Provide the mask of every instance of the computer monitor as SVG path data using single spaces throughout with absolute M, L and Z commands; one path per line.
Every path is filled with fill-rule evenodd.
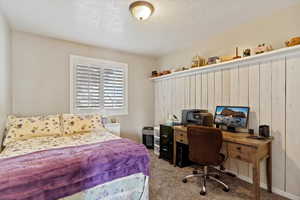
M 231 106 L 217 106 L 216 109 L 214 118 L 214 122 L 217 126 L 220 125 L 225 125 L 229 131 L 235 132 L 235 128 L 247 128 L 249 113 L 250 108 L 249 107 Z

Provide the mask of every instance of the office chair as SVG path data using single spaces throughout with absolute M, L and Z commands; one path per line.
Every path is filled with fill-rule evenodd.
M 199 174 L 197 170 L 194 170 L 192 175 L 185 176 L 183 180 L 182 179 L 183 183 L 187 183 L 187 179 L 194 177 L 201 177 L 203 182 L 200 194 L 202 195 L 206 195 L 206 180 L 209 179 L 215 181 L 223 186 L 223 190 L 228 193 L 229 187 L 219 179 L 219 173 L 211 172 L 208 171 L 208 167 L 222 166 L 222 164 L 225 160 L 225 156 L 222 154 L 220 152 L 222 145 L 223 140 L 222 133 L 219 129 L 206 127 L 196 126 L 189 126 L 187 130 L 187 134 L 189 143 L 189 157 L 190 161 L 200 165 L 204 169 Z

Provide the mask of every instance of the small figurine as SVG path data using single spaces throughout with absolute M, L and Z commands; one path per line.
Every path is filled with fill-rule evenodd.
M 157 77 L 158 75 L 158 74 L 157 70 L 153 70 L 155 71 L 152 71 L 152 77 Z
M 274 50 L 273 49 L 271 45 L 266 45 L 264 42 L 263 44 L 259 44 L 258 47 L 257 46 L 254 50 L 255 54 L 260 54 L 266 52 Z
M 160 73 L 159 71 L 158 76 L 161 76 L 166 75 L 171 73 L 171 71 L 170 70 L 166 70 L 161 72 Z
M 245 49 L 243 52 L 243 57 L 246 57 L 251 56 L 251 49 L 247 48 L 249 49 Z
M 182 67 L 176 68 L 175 72 L 184 71 L 189 69 L 190 68 L 184 66 Z
M 162 75 L 166 75 L 171 73 L 171 71 L 170 70 L 166 70 L 162 72 Z
M 286 46 L 289 47 L 293 46 L 298 45 L 300 44 L 300 37 L 296 37 L 291 39 L 290 40 L 285 42 Z
M 192 62 L 191 68 L 193 68 L 203 66 L 205 65 L 205 59 L 197 55 L 193 57 Z
M 236 57 L 235 55 L 234 59 L 238 59 L 242 57 L 240 55 L 239 57 L 238 48 L 239 47 L 236 47 Z
M 225 62 L 233 60 L 233 57 L 231 56 L 222 56 L 221 58 L 221 62 Z
M 215 64 L 221 59 L 217 56 L 212 57 L 208 58 L 208 62 L 207 63 L 208 65 L 213 64 Z

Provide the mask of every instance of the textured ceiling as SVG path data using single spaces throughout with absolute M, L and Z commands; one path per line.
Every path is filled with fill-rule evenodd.
M 115 49 L 129 52 L 154 56 L 161 56 L 171 52 L 190 47 L 193 43 L 203 41 L 216 34 L 227 30 L 233 27 L 259 16 L 265 16 L 281 8 L 289 6 L 300 1 L 296 0 L 217 0 L 149 0 L 154 6 L 156 10 L 152 17 L 146 21 L 138 21 L 130 15 L 128 10 L 129 4 L 134 0 L 22 0 L 0 0 L 0 7 L 9 21 L 13 29 L 82 43 Z

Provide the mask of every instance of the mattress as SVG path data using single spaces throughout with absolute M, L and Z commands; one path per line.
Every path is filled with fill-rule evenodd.
M 0 159 L 5 158 L 11 158 L 36 152 L 54 149 L 58 149 L 72 147 L 94 144 L 116 140 L 120 140 L 120 138 L 110 133 L 105 129 L 101 130 L 88 133 L 84 133 L 76 134 L 68 136 L 54 136 L 38 137 L 20 141 L 13 143 L 8 144 L 0 154 Z M 115 179 L 109 182 L 97 185 L 93 187 L 60 199 L 65 200 L 92 200 L 96 199 L 115 200 L 127 200 L 148 200 L 149 187 L 148 185 L 149 177 L 143 173 L 136 173 L 128 176 Z

